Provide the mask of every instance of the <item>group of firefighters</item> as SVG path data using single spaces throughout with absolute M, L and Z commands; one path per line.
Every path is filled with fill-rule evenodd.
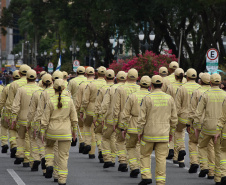
M 189 148 L 190 166 L 189 173 L 196 173 L 200 166 L 199 177 L 206 177 L 215 180 L 216 185 L 226 185 L 226 100 L 226 93 L 219 88 L 222 77 L 218 74 L 201 73 L 197 75 L 196 69 L 189 68 L 186 72 L 174 61 L 169 64 L 168 70 L 165 66 L 159 69 L 159 75 L 150 76 L 142 76 L 138 83 L 138 71 L 133 68 L 126 72 L 120 70 L 117 74 L 111 69 L 107 69 L 102 66 L 97 69 L 97 77 L 93 67 L 78 67 L 76 77 L 67 82 L 68 75 L 66 72 L 56 71 L 51 75 L 44 71 L 40 73 L 41 80 L 36 84 L 37 73 L 28 66 L 24 64 L 17 70 L 13 72 L 13 82 L 5 87 L 1 86 L 0 104 L 1 118 L 1 139 L 2 153 L 7 153 L 10 144 L 10 157 L 15 158 L 14 165 L 23 164 L 23 167 L 30 167 L 32 171 L 38 171 L 40 163 L 45 178 L 53 178 L 60 185 L 65 185 L 67 180 L 69 151 L 71 146 L 75 146 L 77 141 L 77 132 L 79 139 L 79 153 L 87 155 L 94 160 L 97 146 L 99 163 L 103 163 L 103 168 L 115 167 L 116 157 L 119 163 L 118 171 L 127 172 L 130 167 L 130 178 L 137 178 L 140 172 L 142 179 L 139 185 L 152 184 L 151 163 L 150 157 L 154 149 L 156 162 L 155 179 L 157 185 L 165 185 L 166 177 L 166 160 L 173 159 L 173 163 L 177 164 L 181 168 L 185 167 L 184 158 L 186 154 L 185 145 L 185 132 L 189 133 Z

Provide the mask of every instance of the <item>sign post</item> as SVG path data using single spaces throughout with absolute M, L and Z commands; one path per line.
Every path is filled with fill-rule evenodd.
M 77 60 L 76 59 L 73 63 L 73 71 L 76 72 L 77 72 L 77 68 L 80 66 L 80 62 Z
M 48 64 L 48 72 L 51 73 L 53 72 L 53 64 L 54 63 L 50 62 Z
M 212 48 L 208 50 L 206 56 L 206 69 L 209 71 L 207 72 L 213 73 L 218 70 L 218 62 L 219 54 L 217 49 Z

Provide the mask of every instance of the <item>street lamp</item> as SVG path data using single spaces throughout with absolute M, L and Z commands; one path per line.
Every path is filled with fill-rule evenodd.
M 114 42 L 114 37 L 112 35 L 109 39 L 109 41 L 112 45 Z
M 43 57 L 43 53 L 41 53 L 41 57 Z
M 77 44 L 76 51 L 79 52 L 80 50 L 80 48 Z
M 70 45 L 69 49 L 72 53 L 73 50 L 73 47 L 71 46 Z
M 155 38 L 155 35 L 153 31 L 151 31 L 150 35 L 149 33 L 150 44 L 148 44 L 148 40 L 147 38 L 145 44 L 142 44 L 143 39 L 144 41 L 145 36 L 143 32 L 144 31 L 140 31 L 138 36 L 140 41 L 140 45 L 141 49 L 144 48 L 146 49 L 144 50 L 149 50 L 150 47 L 152 50 L 153 44 L 153 42 Z
M 47 56 L 47 52 L 45 51 L 44 50 L 44 55 Z
M 94 43 L 94 47 L 97 48 L 98 46 L 98 42 L 96 40 Z
M 124 40 L 124 39 L 121 35 L 119 38 L 119 44 L 123 44 Z
M 57 47 L 56 52 L 58 55 L 60 51 Z
M 63 47 L 62 52 L 64 55 L 66 51 Z
M 90 44 L 89 40 L 87 40 L 86 45 L 87 48 L 89 48 L 91 44 Z

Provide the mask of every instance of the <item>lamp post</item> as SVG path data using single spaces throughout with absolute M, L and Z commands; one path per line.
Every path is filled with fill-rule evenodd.
M 93 60 L 93 59 L 94 57 L 92 56 L 95 56 L 96 50 L 98 46 L 98 43 L 95 39 L 95 43 L 94 41 L 93 46 L 95 47 L 90 49 L 91 45 L 90 41 L 88 39 L 86 43 L 87 50 L 89 57 L 88 56 L 89 66 L 93 66 L 95 69 L 96 64 L 96 60 Z M 93 65 L 92 62 L 92 60 L 93 61 Z
M 152 51 L 153 46 L 153 42 L 155 38 L 155 35 L 153 31 L 151 31 L 149 35 L 150 43 L 149 45 L 148 40 L 147 38 L 145 44 L 142 44 L 143 41 L 145 37 L 145 33 L 144 35 L 143 31 L 140 31 L 138 36 L 140 41 L 140 49 L 142 50 L 143 47 L 145 50 L 145 51 L 149 50 L 149 47 Z
M 124 40 L 123 36 L 120 36 L 117 43 L 117 40 L 116 42 L 113 36 L 112 35 L 109 39 L 109 42 L 112 44 L 112 55 L 114 55 L 114 58 L 117 62 L 118 58 L 118 53 L 121 53 L 121 51 L 123 47 L 122 44 L 123 46 Z M 115 44 L 115 46 L 113 46 L 114 42 Z M 118 44 L 119 42 L 119 46 Z
M 74 61 L 76 58 L 77 57 L 79 56 L 80 47 L 78 46 L 77 45 L 76 50 L 75 52 L 73 46 L 70 46 L 69 49 L 71 52 L 72 60 Z

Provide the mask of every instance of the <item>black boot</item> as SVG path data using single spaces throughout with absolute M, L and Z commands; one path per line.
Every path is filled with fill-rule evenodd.
M 209 172 L 209 170 L 207 169 L 203 170 L 201 170 L 199 174 L 199 177 L 206 177 L 206 176 Z
M 16 158 L 16 161 L 15 159 L 14 164 L 21 164 L 24 160 L 24 158 Z
M 72 137 L 72 139 L 71 146 L 74 147 L 72 146 L 76 146 L 77 142 L 77 137 L 74 142 L 73 138 Z
M 185 163 L 181 162 L 179 162 L 179 166 L 180 168 L 184 168 L 185 167 Z
M 124 172 L 128 172 L 127 164 L 120 164 L 118 168 L 118 171 Z
M 137 185 L 144 185 L 151 184 L 152 183 L 152 179 L 142 179 L 142 181 Z
M 221 182 L 216 182 L 215 185 L 222 185 Z
M 187 172 L 192 173 L 197 173 L 197 168 L 198 170 L 199 166 L 198 164 L 192 164 L 190 167 L 189 171 Z
M 168 157 L 165 159 L 173 159 L 174 154 L 174 150 L 172 149 L 170 149 L 169 152 Z
M 85 143 L 83 142 L 81 143 L 80 144 L 79 149 L 79 153 L 83 153 L 85 147 Z
M 42 158 L 41 160 L 41 164 L 42 170 L 45 170 L 46 168 L 45 162 L 46 162 L 45 158 Z
M 115 163 L 113 163 L 112 162 L 111 167 L 115 167 Z
M 66 185 L 66 183 L 62 184 L 59 183 L 58 185 Z
M 11 149 L 10 150 L 11 154 L 10 155 L 11 158 L 16 158 L 16 155 L 15 155 L 17 151 L 17 148 L 15 147 Z
M 173 164 L 178 164 L 180 163 L 176 160 L 173 160 Z
M 30 165 L 28 161 L 27 163 L 23 163 L 23 167 L 27 168 L 31 166 Z
M 210 176 L 208 175 L 207 179 L 214 179 L 214 176 Z
M 33 165 L 31 169 L 31 171 L 38 171 L 39 168 L 38 168 L 41 162 L 39 161 L 34 161 Z
M 184 160 L 184 156 L 186 155 L 186 151 L 184 150 L 180 150 L 182 151 L 179 151 L 178 157 L 178 161 L 180 161 Z
M 225 176 L 221 178 L 221 185 L 226 185 L 226 176 Z
M 2 147 L 2 151 L 0 152 L 4 153 L 8 153 L 7 152 L 9 148 L 8 145 L 3 145 Z
M 53 171 L 53 167 L 51 166 L 50 166 L 46 168 L 46 171 L 45 178 L 52 178 Z
M 89 159 L 95 159 L 95 154 L 89 154 Z
M 140 173 L 140 170 L 138 169 L 134 169 L 136 170 L 132 170 L 130 173 L 130 177 L 133 178 L 137 178 L 139 173 Z
M 112 162 L 104 162 L 103 168 L 107 168 L 112 167 Z
M 54 182 L 59 182 L 57 181 L 59 180 L 54 178 Z
M 98 157 L 100 163 L 104 163 L 102 152 L 100 150 Z
M 88 154 L 91 149 L 91 146 L 90 145 L 86 145 L 83 151 L 83 154 Z

